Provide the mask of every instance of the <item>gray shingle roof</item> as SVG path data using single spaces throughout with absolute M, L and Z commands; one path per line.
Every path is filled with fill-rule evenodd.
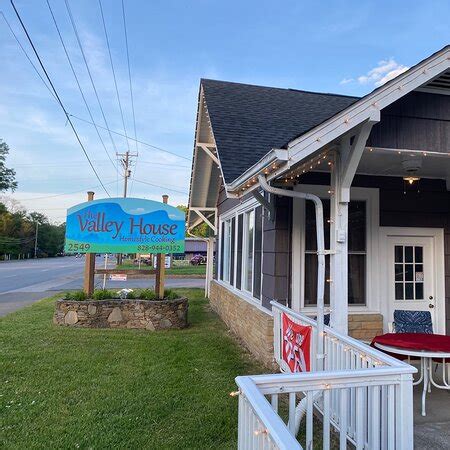
M 201 81 L 225 180 L 228 185 L 253 165 L 273 148 L 283 148 L 292 140 L 308 131 L 333 116 L 358 100 L 360 98 L 333 94 L 316 93 L 296 90 L 266 87 L 212 80 L 202 79 Z

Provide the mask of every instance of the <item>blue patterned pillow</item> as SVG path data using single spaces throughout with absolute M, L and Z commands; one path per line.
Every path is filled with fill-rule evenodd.
M 326 314 L 324 314 L 324 325 L 326 326 L 330 326 L 330 314 L 328 313 Z M 315 316 L 314 319 L 315 320 L 317 321 L 317 316 Z
M 433 334 L 433 329 L 431 315 L 429 311 L 418 311 L 398 310 L 394 310 L 394 331 L 397 333 L 418 333 Z

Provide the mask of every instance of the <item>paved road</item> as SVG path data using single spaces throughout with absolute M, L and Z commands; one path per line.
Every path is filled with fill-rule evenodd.
M 0 317 L 39 299 L 52 295 L 58 291 L 69 289 L 81 289 L 83 281 L 84 258 L 65 257 L 57 258 L 4 262 L 0 262 Z M 153 286 L 154 279 L 146 280 L 130 280 L 126 282 L 115 282 L 107 281 L 107 288 L 116 289 L 127 287 L 139 288 Z M 165 280 L 168 287 L 204 287 L 204 279 L 177 278 L 169 279 Z M 96 286 L 101 287 L 103 278 L 99 275 L 96 279 Z M 97 264 L 103 266 L 103 258 L 97 258 Z

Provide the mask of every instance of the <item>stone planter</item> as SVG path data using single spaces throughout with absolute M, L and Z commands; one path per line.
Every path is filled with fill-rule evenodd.
M 164 300 L 158 301 L 127 299 L 115 299 L 98 301 L 94 300 L 78 301 L 61 299 L 56 301 L 53 320 L 55 324 L 75 327 L 94 328 L 128 328 L 145 329 L 151 331 L 163 329 L 181 329 L 187 327 L 188 298 L 180 298 L 175 300 Z

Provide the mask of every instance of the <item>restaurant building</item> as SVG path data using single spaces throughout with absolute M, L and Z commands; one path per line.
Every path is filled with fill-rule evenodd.
M 189 203 L 189 228 L 205 221 L 215 232 L 218 253 L 214 279 L 210 280 L 209 295 L 212 306 L 253 353 L 269 364 L 273 359 L 273 320 L 270 301 L 275 300 L 297 311 L 315 316 L 317 308 L 319 261 L 325 256 L 324 300 L 334 328 L 368 342 L 374 336 L 388 330 L 395 310 L 430 311 L 434 332 L 450 335 L 450 50 L 447 46 L 362 98 L 201 79 Z M 324 250 L 317 247 L 318 204 L 309 200 L 321 198 L 324 227 Z

